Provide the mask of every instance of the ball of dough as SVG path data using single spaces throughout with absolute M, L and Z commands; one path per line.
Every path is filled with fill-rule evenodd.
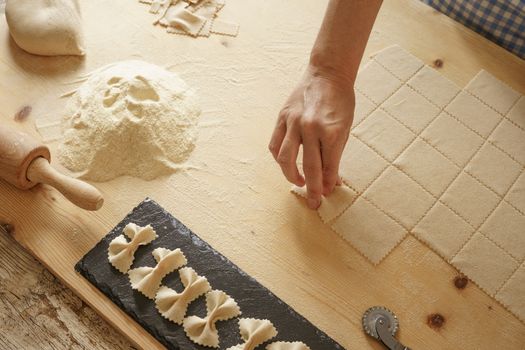
M 28 52 L 34 54 L 47 56 L 64 55 L 84 55 L 84 41 L 81 29 L 80 7 L 77 0 L 8 0 L 6 4 L 5 13 L 11 36 L 19 47 Z

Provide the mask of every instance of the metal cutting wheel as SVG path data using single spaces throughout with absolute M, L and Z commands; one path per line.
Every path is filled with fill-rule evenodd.
M 409 348 L 404 346 L 394 337 L 399 328 L 399 322 L 396 315 L 390 310 L 381 306 L 374 306 L 365 311 L 362 318 L 362 325 L 365 333 L 379 341 L 389 349 L 392 350 L 410 350 Z

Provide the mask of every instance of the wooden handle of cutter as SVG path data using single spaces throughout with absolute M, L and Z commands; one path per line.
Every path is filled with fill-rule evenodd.
M 41 156 L 32 161 L 28 168 L 27 177 L 31 182 L 40 183 L 44 183 L 54 187 L 73 203 L 82 208 L 88 210 L 97 210 L 101 208 L 103 204 L 103 198 L 100 192 L 93 186 L 89 184 L 62 174 L 53 168 L 47 160 Z

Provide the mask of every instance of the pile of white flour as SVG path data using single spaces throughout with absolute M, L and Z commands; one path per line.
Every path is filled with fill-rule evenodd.
M 180 168 L 193 149 L 196 137 L 196 126 L 200 111 L 195 99 L 193 91 L 175 74 L 155 65 L 140 61 L 122 61 L 104 67 L 93 72 L 88 79 L 74 94 L 68 104 L 69 113 L 65 120 L 63 140 L 59 148 L 59 159 L 62 164 L 82 178 L 102 182 L 124 175 L 128 175 L 150 180 L 160 175 L 168 174 Z

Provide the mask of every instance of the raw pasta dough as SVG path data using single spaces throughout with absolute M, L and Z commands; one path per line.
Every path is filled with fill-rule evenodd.
M 263 343 L 277 336 L 277 331 L 273 325 L 269 320 L 265 320 L 249 318 L 244 318 L 239 320 L 239 327 L 241 336 L 245 343 L 234 346 L 227 350 L 254 350 L 258 346 Z
M 123 273 L 126 273 L 132 265 L 134 259 L 134 255 L 139 246 L 148 244 L 158 236 L 150 225 L 143 227 L 141 227 L 133 223 L 128 223 L 123 231 L 124 235 L 120 235 L 118 236 L 110 242 L 108 250 L 108 258 L 111 264 L 118 270 Z M 124 236 L 126 236 L 132 241 L 128 242 Z
M 350 190 L 347 196 L 329 196 L 318 211 L 324 221 L 373 263 L 378 265 L 409 233 L 421 240 L 486 292 L 504 305 L 521 320 L 525 321 L 525 292 L 520 282 L 525 279 L 525 205 L 524 199 L 525 177 L 525 97 L 485 71 L 481 71 L 463 90 L 421 61 L 399 47 L 391 47 L 377 54 L 358 74 L 355 88 L 365 106 L 357 109 L 368 110 L 354 126 L 341 161 L 341 176 Z
M 150 4 L 150 13 L 159 14 L 158 18 L 154 23 L 167 27 L 167 32 L 175 34 L 188 35 L 195 37 L 209 37 L 211 33 L 222 35 L 237 36 L 240 25 L 234 23 L 223 21 L 217 19 L 219 13 L 225 4 L 225 0 L 175 0 L 171 1 L 167 0 L 139 0 L 140 2 Z
M 9 0 L 6 5 L 5 12 L 6 18 L 10 31 L 12 37 L 18 46 L 29 53 L 48 56 L 63 55 L 84 55 L 84 41 L 81 29 L 81 21 L 79 4 L 77 0 Z
M 203 294 L 209 291 L 212 288 L 206 278 L 197 274 L 191 267 L 184 267 L 179 270 L 180 277 L 185 289 L 180 293 L 166 286 L 162 286 L 157 293 L 155 301 L 156 301 L 156 307 L 162 316 L 180 325 L 182 325 L 189 304 Z
M 194 342 L 204 346 L 215 347 L 215 348 L 219 347 L 219 335 L 215 325 L 216 321 L 224 321 L 240 315 L 241 311 L 234 299 L 222 291 L 214 290 L 206 294 L 207 315 L 204 319 L 197 316 L 190 316 L 184 319 L 183 323 L 184 329 L 188 337 Z
M 168 274 L 188 263 L 184 255 L 180 249 L 171 250 L 164 248 L 156 248 L 152 253 L 157 263 L 156 267 L 141 267 L 130 270 L 128 273 L 132 288 L 139 291 L 150 299 L 154 300 L 157 291 L 163 278 Z

